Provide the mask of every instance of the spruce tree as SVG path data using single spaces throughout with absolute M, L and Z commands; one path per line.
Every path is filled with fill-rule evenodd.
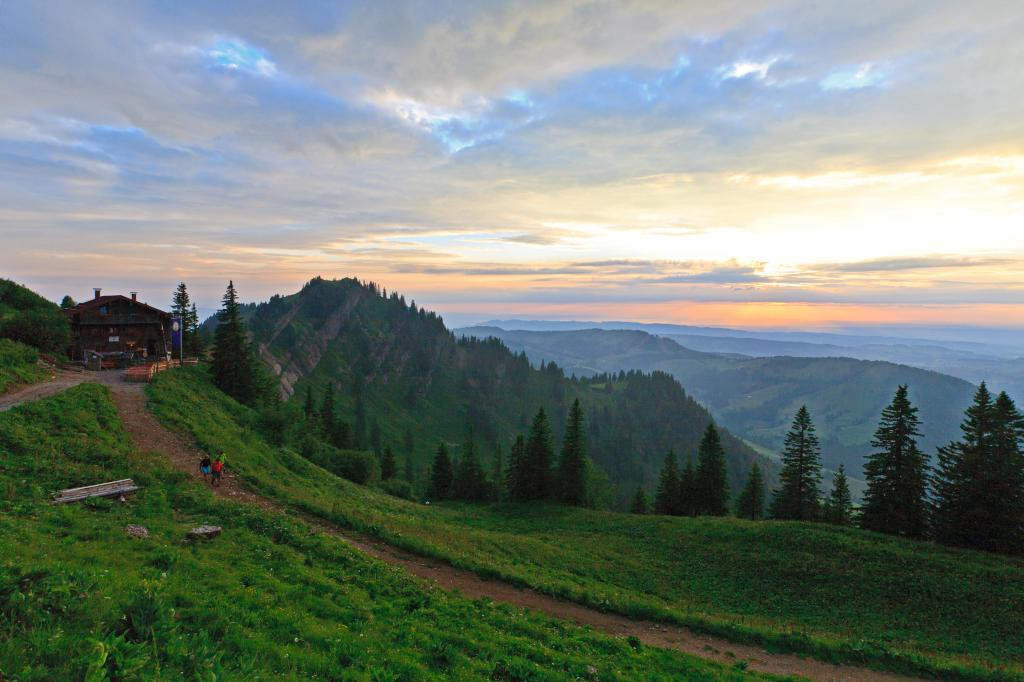
M 454 475 L 451 460 L 446 446 L 441 442 L 436 452 L 431 471 L 430 484 L 430 496 L 437 500 L 443 500 L 451 498 Z
M 1021 440 L 1024 435 L 1024 422 L 1012 400 L 1002 392 L 994 401 L 983 381 L 976 392 L 973 404 L 965 411 L 962 439 L 939 449 L 939 465 L 935 478 L 933 523 L 936 539 L 942 543 L 1002 552 L 1020 552 L 1024 547 L 1024 488 L 1024 465 L 1021 461 Z
M 307 385 L 304 407 L 304 413 L 307 419 L 312 419 L 316 413 L 316 409 L 312 386 L 311 385 Z
M 737 516 L 748 519 L 755 520 L 762 518 L 764 511 L 764 483 L 762 471 L 756 459 L 752 465 L 743 489 L 737 500 L 736 509 Z
M 581 506 L 585 503 L 586 493 L 586 459 L 585 438 L 582 408 L 576 398 L 569 412 L 558 471 L 558 486 L 560 499 L 563 503 L 576 506 Z
M 825 522 L 840 525 L 850 525 L 853 515 L 851 494 L 849 488 L 844 466 L 840 465 L 834 475 L 832 489 L 824 505 L 823 513 Z
M 218 316 L 219 323 L 216 330 L 211 369 L 216 386 L 240 402 L 252 405 L 257 399 L 256 372 L 256 358 L 246 334 L 245 322 L 242 318 L 233 282 L 229 281 Z
M 352 434 L 353 448 L 363 450 L 366 445 L 366 416 L 365 407 L 360 393 L 356 398 L 354 413 L 354 421 Z
M 642 515 L 648 513 L 648 502 L 646 494 L 639 486 L 631 502 L 629 511 L 633 514 L 638 514 Z
M 415 477 L 411 450 L 405 457 L 403 475 L 406 481 L 412 484 Z
M 675 453 L 670 450 L 666 457 L 660 473 L 658 486 L 656 492 L 654 506 L 654 513 L 665 515 L 680 515 L 679 502 L 680 482 Z
M 801 406 L 785 439 L 782 456 L 783 468 L 780 476 L 781 486 L 774 494 L 771 507 L 772 518 L 795 520 L 816 520 L 820 514 L 820 496 L 819 487 L 821 479 L 820 445 L 807 406 Z
M 502 449 L 500 444 L 496 444 L 492 467 L 492 497 L 496 500 L 500 501 L 502 499 L 505 486 L 505 473 Z
M 983 381 L 975 393 L 973 404 L 967 408 L 961 427 L 962 439 L 939 448 L 933 490 L 933 525 L 935 537 L 940 543 L 973 547 L 985 535 L 983 524 L 989 521 L 980 507 L 983 503 L 980 497 L 989 495 L 987 490 L 979 490 L 979 485 L 983 480 L 983 462 L 989 459 L 992 453 L 993 409 L 992 397 Z
M 171 310 L 172 316 L 178 318 L 181 325 L 180 338 L 182 351 L 190 350 L 192 344 L 191 339 L 191 333 L 192 329 L 191 320 L 191 314 L 192 306 L 185 282 L 179 282 L 172 298 Z
M 535 416 L 525 446 L 525 458 L 528 475 L 528 486 L 525 500 L 549 499 L 552 495 L 552 475 L 553 447 L 551 431 L 545 410 L 541 407 Z
M 380 457 L 381 480 L 388 480 L 394 477 L 396 473 L 397 463 L 393 451 L 389 446 L 385 446 Z
M 994 409 L 993 448 L 994 453 L 990 478 L 992 485 L 990 492 L 994 522 L 990 528 L 989 548 L 995 551 L 1007 553 L 1024 553 L 1024 418 L 1012 399 L 1003 391 L 996 398 Z
M 692 460 L 688 458 L 686 463 L 679 478 L 676 496 L 675 508 L 678 515 L 693 516 L 697 515 L 697 507 L 698 491 L 697 487 L 696 472 Z
M 335 418 L 334 421 L 333 431 L 329 434 L 330 441 L 336 447 L 340 449 L 349 449 L 352 447 L 351 434 L 351 427 L 345 420 Z
M 725 456 L 718 431 L 713 424 L 708 424 L 699 447 L 696 474 L 696 514 L 719 516 L 727 515 L 729 494 Z
M 476 450 L 474 442 L 470 438 L 466 443 L 464 453 L 457 466 L 453 484 L 453 496 L 457 499 L 476 501 L 484 499 L 486 491 L 486 480 Z
M 200 331 L 200 322 L 196 304 L 193 300 L 188 318 L 189 344 L 187 349 L 189 354 L 197 358 L 201 358 L 204 353 L 203 340 Z
M 883 411 L 880 422 L 871 445 L 877 450 L 865 459 L 864 470 L 867 487 L 861 512 L 860 527 L 870 530 L 909 537 L 922 537 L 926 532 L 928 516 L 927 499 L 928 468 L 926 455 L 918 449 L 916 438 L 921 436 L 917 414 L 918 409 L 909 402 L 907 385 L 900 385 L 892 401 Z
M 517 435 L 510 450 L 509 463 L 506 475 L 506 488 L 509 499 L 516 501 L 522 501 L 527 500 L 530 489 L 529 475 L 525 453 L 525 441 L 522 435 Z
M 335 392 L 333 382 L 328 382 L 324 392 L 319 413 L 319 418 L 322 431 L 326 438 L 333 439 L 335 431 L 335 412 L 336 408 L 335 397 Z

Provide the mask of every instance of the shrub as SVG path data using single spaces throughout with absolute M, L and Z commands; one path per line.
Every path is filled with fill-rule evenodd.
M 402 479 L 393 478 L 381 482 L 379 486 L 381 490 L 393 496 L 408 500 L 413 500 L 413 491 L 412 486 L 409 482 Z

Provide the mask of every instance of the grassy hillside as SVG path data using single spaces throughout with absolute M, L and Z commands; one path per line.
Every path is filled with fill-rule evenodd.
M 924 436 L 920 444 L 928 453 L 958 437 L 963 410 L 969 404 L 974 389 L 967 381 L 925 370 L 884 362 L 837 358 L 776 357 L 750 358 L 703 353 L 685 348 L 666 338 L 652 336 L 643 331 L 597 329 L 551 332 L 509 331 L 488 327 L 459 330 L 465 333 L 499 338 L 515 351 L 524 351 L 533 362 L 554 361 L 577 373 L 616 371 L 621 369 L 658 370 L 671 374 L 728 428 L 759 445 L 778 451 L 794 415 L 802 403 L 809 407 L 821 438 L 824 464 L 831 469 L 843 463 L 851 474 L 858 477 L 882 408 L 890 402 L 898 384 L 908 384 L 911 398 L 919 408 Z
M 152 408 L 163 422 L 192 434 L 203 448 L 226 450 L 239 475 L 255 490 L 301 509 L 377 536 L 389 542 L 479 572 L 619 613 L 676 622 L 737 639 L 820 656 L 906 670 L 932 670 L 949 679 L 1020 679 L 1024 674 L 1024 562 L 817 524 L 636 516 L 558 507 L 507 505 L 423 505 L 406 502 L 334 477 L 290 451 L 268 445 L 258 433 L 257 415 L 213 389 L 200 368 L 161 374 L 149 388 Z
M 258 679 L 417 680 L 479 679 L 557 680 L 587 677 L 591 665 L 601 680 L 742 680 L 766 678 L 650 647 L 633 647 L 629 643 L 483 601 L 472 601 L 435 590 L 283 516 L 219 500 L 131 448 L 104 387 L 88 383 L 51 398 L 1 414 L 0 525 L 0 672 L 6 680 Z M 47 503 L 51 489 L 130 475 L 144 487 L 127 505 L 103 500 L 56 507 Z M 210 542 L 192 546 L 182 540 L 189 527 L 206 522 L 224 526 L 224 534 Z M 152 534 L 146 539 L 129 538 L 122 530 L 127 523 L 146 525 Z
M 350 279 L 334 281 L 314 279 L 295 295 L 277 296 L 251 311 L 248 320 L 263 357 L 280 377 L 285 388 L 301 401 L 310 386 L 319 396 L 330 380 L 339 390 L 340 415 L 354 426 L 358 445 L 370 448 L 374 422 L 379 426 L 382 444 L 392 446 L 401 461 L 411 448 L 415 466 L 425 469 L 439 441 L 448 441 L 457 457 L 467 434 L 472 434 L 486 462 L 500 446 L 507 453 L 513 434 L 525 431 L 538 408 L 543 406 L 550 417 L 556 441 L 560 441 L 569 405 L 578 397 L 586 415 L 589 455 L 617 486 L 617 506 L 624 508 L 638 484 L 653 490 L 663 459 L 670 448 L 682 457 L 694 456 L 710 415 L 667 374 L 625 376 L 611 384 L 569 380 L 557 365 L 533 370 L 525 355 L 514 355 L 498 341 L 456 340 L 437 316 L 409 305 L 395 293 L 387 297 L 378 288 Z M 727 432 L 722 434 L 733 491 L 738 490 L 757 453 Z M 771 474 L 774 466 L 761 461 Z M 360 423 L 360 404 L 366 417 Z
M 70 339 L 70 326 L 58 306 L 27 288 L 7 279 L 0 278 L 0 338 L 8 338 L 53 354 L 63 354 Z
M 43 380 L 47 374 L 39 364 L 39 354 L 37 350 L 29 346 L 7 339 L 0 338 L 0 394 L 20 384 L 27 384 Z

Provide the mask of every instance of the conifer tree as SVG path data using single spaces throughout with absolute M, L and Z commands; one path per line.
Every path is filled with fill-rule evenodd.
M 189 344 L 187 349 L 190 355 L 198 358 L 202 357 L 204 353 L 203 340 L 200 331 L 200 322 L 196 304 L 193 300 L 188 318 Z
M 752 464 L 743 490 L 737 500 L 736 511 L 738 517 L 754 520 L 762 518 L 764 511 L 764 481 L 760 466 L 756 460 Z
M 312 386 L 311 385 L 307 385 L 304 407 L 304 413 L 307 419 L 312 419 L 316 413 L 316 409 Z
M 352 435 L 353 447 L 360 450 L 365 448 L 366 444 L 366 417 L 365 408 L 361 393 L 359 393 L 356 398 L 354 414 L 354 421 Z
M 456 471 L 453 484 L 453 498 L 474 501 L 485 499 L 487 483 L 472 439 L 468 439 L 464 448 L 465 452 L 459 461 Z
M 937 540 L 943 543 L 1009 553 L 1024 551 L 1024 465 L 1022 461 L 1022 439 L 1024 435 L 1024 420 L 1011 399 L 1003 392 L 994 400 L 983 381 L 976 392 L 973 404 L 965 411 L 962 439 L 939 449 L 939 465 L 935 479 L 933 523 Z
M 333 445 L 340 449 L 348 449 L 352 447 L 351 434 L 351 427 L 345 420 L 335 418 L 333 430 L 329 435 L 330 440 Z
M 389 446 L 385 446 L 380 457 L 381 480 L 389 480 L 395 476 L 397 466 L 395 457 L 393 451 Z
M 679 477 L 675 506 L 677 515 L 693 516 L 697 516 L 697 501 L 698 495 L 696 473 L 692 460 L 688 458 L 686 463 Z
M 185 282 L 179 282 L 172 298 L 171 311 L 172 315 L 180 320 L 181 326 L 181 346 L 182 350 L 189 350 L 192 344 L 191 339 L 192 328 L 191 321 L 191 312 L 192 306 Z
M 670 450 L 666 457 L 660 473 L 658 486 L 656 492 L 654 506 L 654 513 L 665 515 L 677 515 L 681 514 L 679 502 L 680 482 L 675 453 Z
M 73 298 L 69 295 L 65 295 L 62 299 L 60 303 L 60 308 L 63 310 L 69 309 L 77 305 Z
M 801 406 L 785 439 L 782 456 L 783 468 L 780 476 L 781 486 L 774 494 L 771 507 L 771 517 L 778 519 L 803 520 L 816 520 L 820 514 L 820 493 L 819 488 L 821 476 L 820 445 L 807 406 Z
M 411 484 L 413 483 L 415 477 L 412 459 L 412 454 L 411 451 L 406 453 L 404 464 L 404 469 L 403 473 L 405 480 Z
M 500 501 L 502 498 L 505 485 L 505 478 L 506 474 L 504 469 L 503 454 L 500 444 L 496 444 L 493 461 L 492 478 L 492 486 L 493 498 Z
M 990 495 L 993 506 L 991 513 L 994 522 L 990 529 L 988 547 L 994 551 L 1009 553 L 1024 553 L 1024 418 L 1012 399 L 1003 391 L 996 398 L 994 409 L 993 448 L 994 453 L 990 478 L 991 482 Z
M 525 499 L 535 500 L 551 498 L 552 491 L 552 473 L 553 447 L 551 431 L 545 410 L 541 407 L 534 418 L 525 446 L 525 460 L 528 478 L 528 485 Z
M 648 501 L 644 490 L 639 486 L 632 500 L 630 506 L 630 513 L 643 515 L 648 513 Z
M 257 398 L 256 371 L 256 358 L 246 334 L 245 322 L 242 318 L 233 282 L 229 282 L 218 315 L 219 322 L 215 334 L 215 342 L 211 366 L 214 382 L 220 389 L 240 402 L 253 405 Z
M 824 505 L 823 514 L 826 522 L 838 525 L 851 525 L 853 512 L 851 495 L 844 467 L 840 465 L 834 475 L 832 489 Z
M 517 435 L 511 447 L 508 470 L 506 476 L 506 485 L 509 499 L 516 501 L 523 501 L 529 499 L 529 493 L 531 489 L 525 451 L 525 441 L 522 435 Z
M 587 467 L 583 413 L 577 398 L 569 411 L 558 470 L 558 484 L 560 500 L 565 504 L 581 506 L 585 503 L 586 493 L 586 467 Z
M 371 447 L 375 454 L 380 455 L 382 447 L 380 426 L 375 417 L 371 422 L 370 443 Z
M 728 512 L 728 502 L 729 494 L 725 456 L 718 431 L 713 424 L 708 424 L 699 447 L 696 474 L 696 514 L 723 516 Z
M 328 382 L 324 392 L 319 413 L 320 424 L 323 434 L 329 439 L 333 439 L 335 431 L 335 392 L 333 382 Z
M 441 442 L 436 452 L 431 471 L 430 484 L 430 494 L 436 501 L 451 498 L 454 475 L 451 460 L 446 446 Z
M 928 511 L 926 497 L 928 477 L 927 457 L 917 447 L 919 420 L 917 416 L 918 409 L 909 402 L 907 385 L 900 385 L 892 401 L 883 411 L 880 422 L 871 445 L 877 450 L 865 459 L 864 470 L 867 486 L 859 524 L 865 529 L 909 537 L 922 537 L 926 532 Z

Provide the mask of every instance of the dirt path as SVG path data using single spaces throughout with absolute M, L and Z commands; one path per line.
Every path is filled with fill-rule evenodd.
M 69 370 L 58 369 L 52 371 L 50 380 L 17 387 L 13 390 L 6 393 L 0 394 L 0 412 L 5 411 L 21 403 L 48 397 L 73 386 L 86 381 L 95 380 L 96 373 L 77 372 Z
M 591 608 L 498 581 L 484 579 L 469 571 L 458 569 L 439 561 L 411 554 L 370 537 L 330 525 L 317 518 L 302 516 L 313 526 L 376 558 L 396 566 L 445 590 L 456 590 L 470 598 L 486 598 L 573 622 L 616 636 L 635 636 L 646 645 L 677 650 L 692 655 L 729 664 L 745 662 L 750 670 L 786 676 L 797 676 L 819 681 L 892 682 L 917 679 L 853 666 L 839 666 L 790 654 L 771 653 L 759 647 L 735 643 L 721 638 L 698 633 L 684 627 L 631 619 Z M 198 482 L 203 483 L 196 467 L 201 456 L 193 443 L 163 426 L 146 408 L 144 385 L 122 382 L 112 371 L 109 376 L 86 376 L 70 384 L 99 379 L 111 389 L 113 399 L 127 431 L 139 449 L 161 453 L 176 467 Z M 211 490 L 223 497 L 256 505 L 268 510 L 290 514 L 283 506 L 248 491 L 232 473 L 226 473 L 222 486 Z M 56 389 L 43 395 L 49 395 L 62 389 Z

